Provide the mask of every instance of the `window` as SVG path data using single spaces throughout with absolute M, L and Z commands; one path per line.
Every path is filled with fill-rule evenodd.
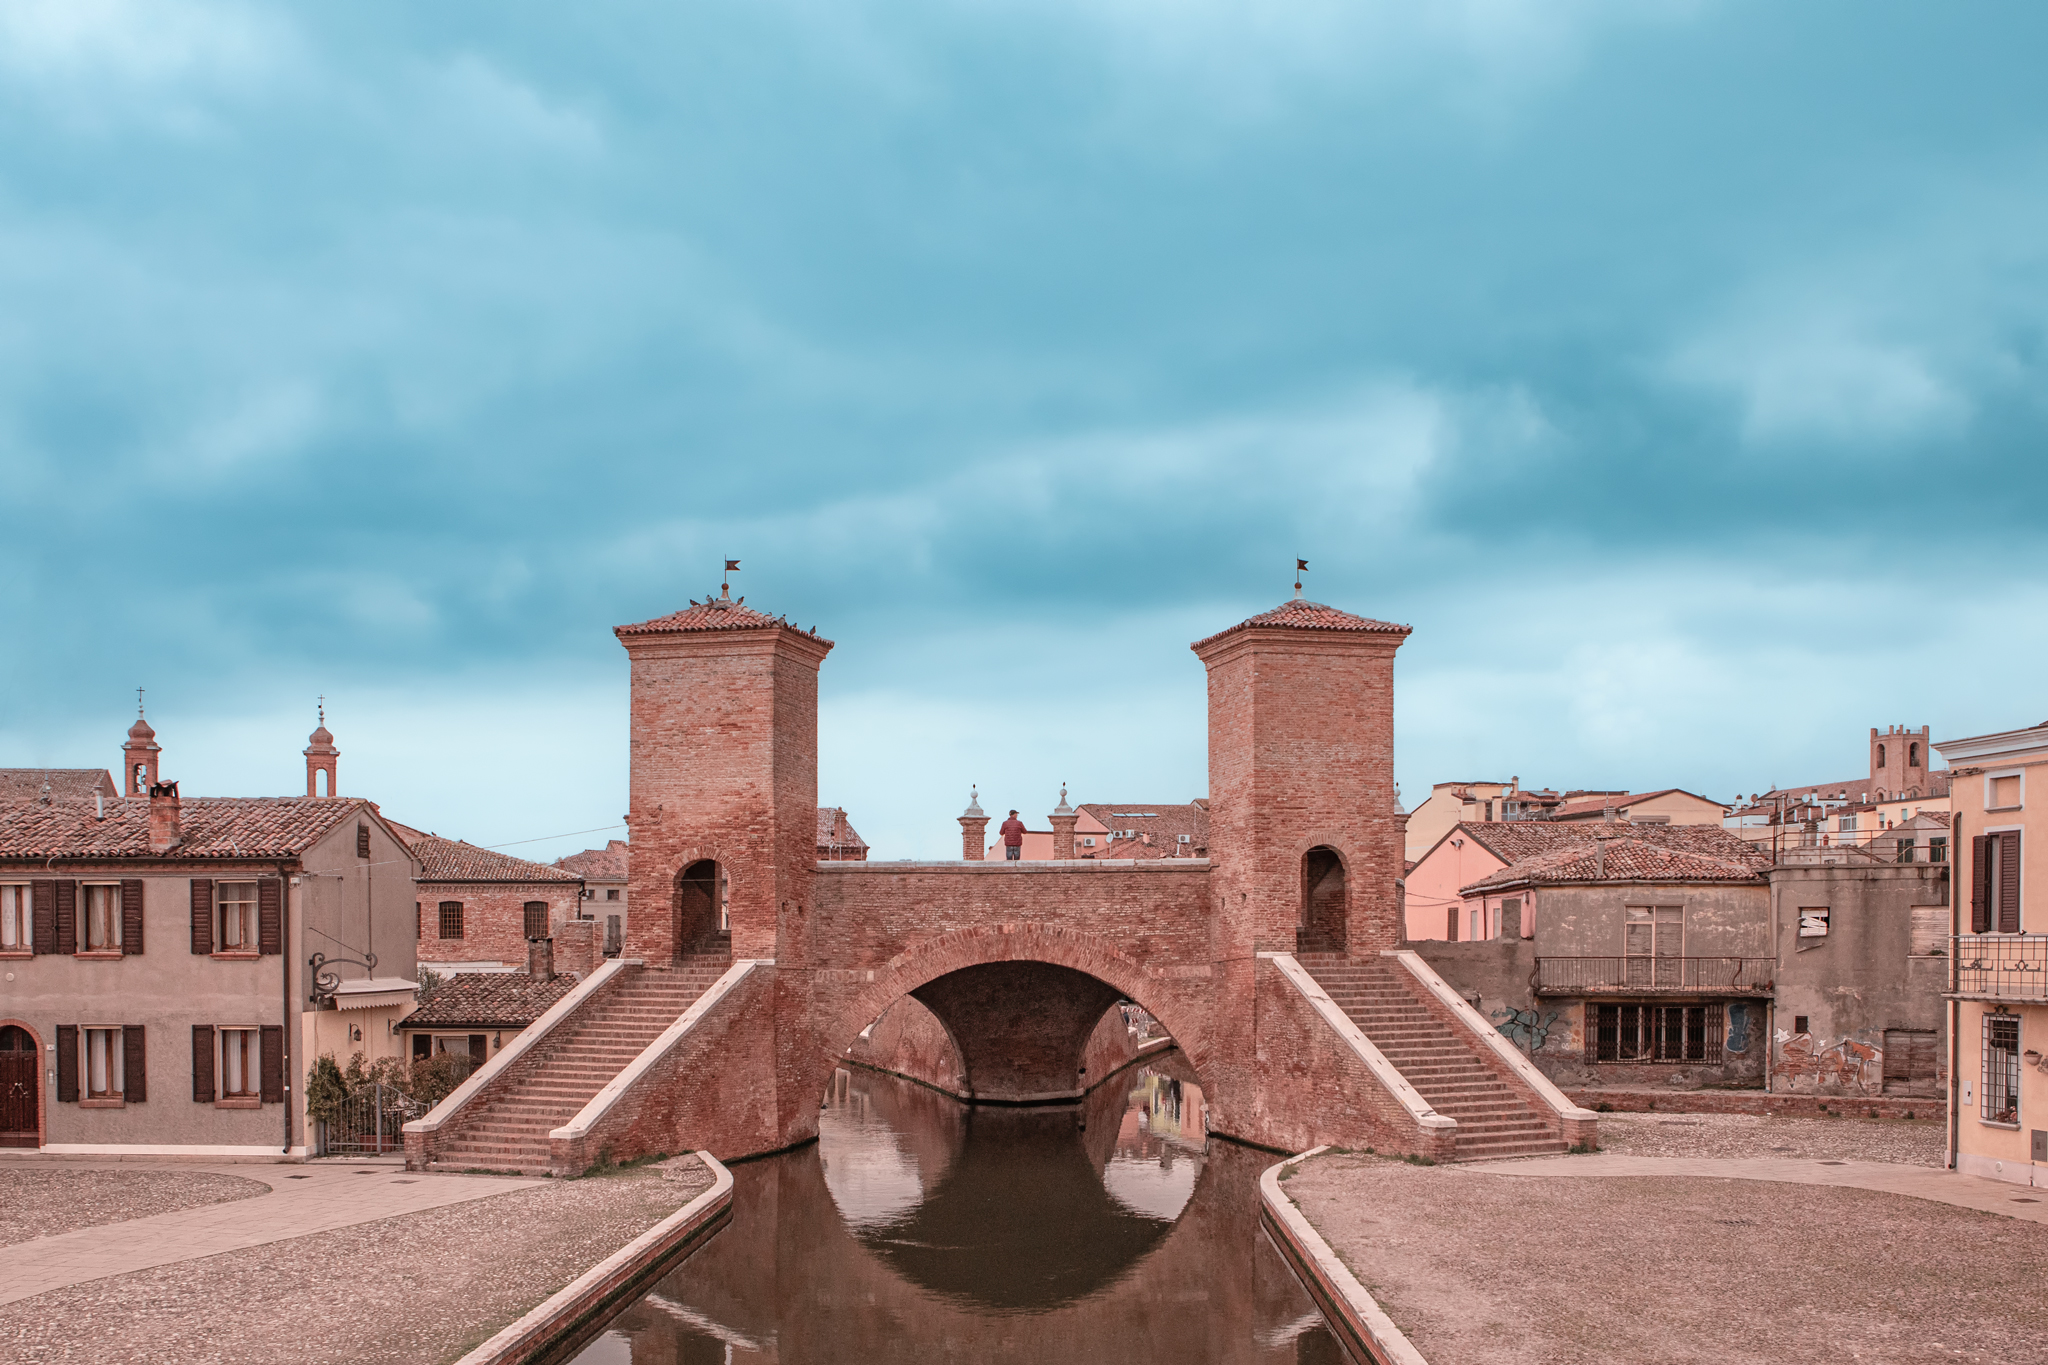
M 1635 1005 L 1623 1004 L 1588 1004 L 1585 1035 L 1594 1061 L 1664 1064 L 1693 1063 L 1719 1065 L 1723 1059 L 1723 1005 L 1714 1004 Z
M 259 1033 L 254 1028 L 224 1028 L 219 1030 L 221 1059 L 220 1099 L 257 1099 L 260 1072 Z
M 1803 1035 L 1811 1033 L 1809 1016 L 1803 1015 L 1794 1015 L 1793 1033 Z
M 0 886 L 0 951 L 29 951 L 32 946 L 32 919 L 30 889 L 27 885 L 8 884 Z
M 122 919 L 120 889 L 119 884 L 87 884 L 82 889 L 84 896 L 84 947 L 86 951 L 117 951 L 121 946 Z
M 361 859 L 368 859 L 371 855 L 370 831 L 366 824 L 359 824 L 356 834 L 356 856 Z
M 125 1050 L 123 1046 L 123 1030 L 119 1028 L 86 1028 L 85 1033 L 85 1053 L 82 1062 L 85 1098 L 95 1100 L 117 1100 L 122 1098 L 125 1087 Z
M 523 904 L 523 929 L 524 937 L 529 940 L 544 939 L 550 937 L 549 906 L 545 901 L 528 901 Z
M 1887 766 L 1887 751 L 1885 745 L 1881 744 L 1877 748 L 1877 756 L 1876 767 L 1881 770 Z
M 1984 1017 L 1984 1051 L 1981 1114 L 1986 1121 L 2016 1125 L 2019 1121 L 2018 1105 L 2020 1072 L 2019 1021 L 2017 1015 L 1991 1014 Z
M 1849 833 L 1856 832 L 1858 828 L 1858 816 L 1844 813 L 1840 818 L 1839 827 L 1840 832 Z
M 458 940 L 463 938 L 463 903 L 459 901 L 444 901 L 439 903 L 439 938 L 445 940 Z
M 1829 932 L 1831 916 L 1831 907 L 1801 907 L 1798 912 L 1797 938 L 1825 938 Z
M 1624 912 L 1624 948 L 1626 980 L 1635 985 L 1663 984 L 1678 985 L 1681 968 L 1679 960 L 1683 954 L 1683 906 L 1626 906 Z
M 616 901 L 620 899 L 620 893 L 617 888 L 606 889 L 605 898 L 608 901 Z M 1089 841 L 1091 847 L 1093 841 Z
M 1917 742 L 1909 744 L 1908 755 L 1908 767 L 1920 767 L 1920 748 Z
M 1947 862 L 1948 839 L 1944 837 L 1931 837 L 1928 842 L 1928 862 L 1933 863 L 1943 863 Z
M 217 938 L 218 952 L 256 952 L 258 947 L 257 883 L 249 882 L 217 882 L 219 932 Z
M 2015 829 L 1974 836 L 1972 843 L 1972 895 L 1971 932 L 1976 933 L 2021 933 L 2021 834 Z

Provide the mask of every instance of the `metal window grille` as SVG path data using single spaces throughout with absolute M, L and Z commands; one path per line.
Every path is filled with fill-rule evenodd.
M 1723 1060 L 1725 1007 L 1719 1003 L 1661 1005 L 1588 1004 L 1586 1028 L 1595 1043 L 1593 1060 L 1600 1062 L 1719 1065 Z
M 1983 1119 L 1991 1122 L 2017 1123 L 2020 1073 L 2020 1051 L 2019 1018 L 2013 1015 L 1990 1014 L 1984 1017 L 1984 1049 L 1981 1110 Z
M 459 901 L 444 901 L 439 904 L 439 938 L 444 939 L 463 939 L 463 903 Z

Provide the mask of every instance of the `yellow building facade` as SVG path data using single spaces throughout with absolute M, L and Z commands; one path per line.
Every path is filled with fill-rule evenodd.
M 1935 746 L 1950 763 L 1956 863 L 1955 893 L 1951 897 L 1955 949 L 1951 969 L 1952 1046 L 1955 1050 L 1950 1097 L 1952 1164 L 1961 1172 L 2033 1186 L 2048 1185 L 2048 890 L 2034 891 L 2031 860 L 2048 854 L 2048 722 L 2040 726 L 1943 742 Z

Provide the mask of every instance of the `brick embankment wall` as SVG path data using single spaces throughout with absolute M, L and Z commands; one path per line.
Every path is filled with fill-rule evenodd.
M 962 1099 L 968 1098 L 962 1063 L 950 1037 L 936 1017 L 920 1001 L 906 996 L 896 1002 L 877 1020 L 867 1038 L 857 1038 L 845 1054 L 848 1061 L 901 1075 Z
M 780 1145 L 777 1100 L 775 970 L 756 966 L 636 1077 L 589 1129 L 572 1139 L 550 1139 L 550 1169 L 557 1175 L 579 1175 L 604 1155 L 622 1162 L 651 1154 L 706 1150 L 725 1160 L 771 1150 Z
M 1924 1119 L 1946 1114 L 1944 1097 L 1872 1097 L 1709 1090 L 1655 1089 L 1583 1089 L 1566 1090 L 1569 1099 L 1589 1109 L 1599 1109 L 1603 1104 L 1618 1112 L 1663 1112 L 1743 1114 L 1794 1117 L 1820 1117 L 1824 1114 Z
M 1261 1083 L 1252 1094 L 1252 1103 L 1233 1111 L 1220 1133 L 1281 1151 L 1301 1151 L 1324 1143 L 1449 1161 L 1455 1154 L 1455 1128 L 1423 1129 L 1405 1106 L 1270 960 L 1256 961 L 1257 1005 L 1257 1070 Z

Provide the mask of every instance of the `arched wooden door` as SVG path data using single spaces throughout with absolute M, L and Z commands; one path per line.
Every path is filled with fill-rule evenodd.
M 39 1127 L 39 1096 L 40 1060 L 34 1040 L 27 1031 L 17 1026 L 0 1027 L 0 1147 L 38 1147 L 40 1142 Z

